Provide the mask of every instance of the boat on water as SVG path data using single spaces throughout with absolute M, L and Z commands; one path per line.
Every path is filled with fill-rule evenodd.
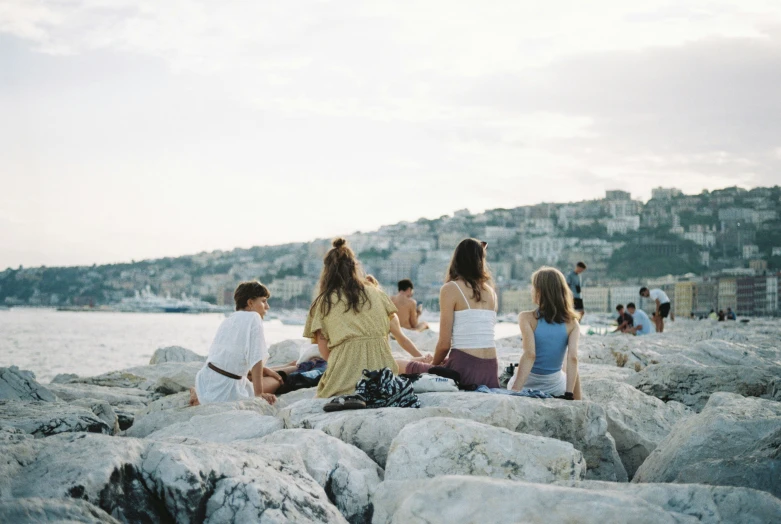
M 114 310 L 124 312 L 153 312 L 176 313 L 191 313 L 224 312 L 227 310 L 226 306 L 218 306 L 193 297 L 189 297 L 184 293 L 179 299 L 173 298 L 169 295 L 162 297 L 155 295 L 148 286 L 143 291 L 135 291 L 134 296 L 122 299 L 119 303 L 114 305 Z

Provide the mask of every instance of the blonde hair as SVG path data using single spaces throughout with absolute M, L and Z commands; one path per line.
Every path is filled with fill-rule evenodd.
M 534 291 L 534 295 L 539 307 L 540 314 L 548 323 L 567 323 L 577 320 L 578 316 L 574 309 L 574 303 L 573 296 L 564 276 L 558 269 L 544 266 L 536 271 L 531 278 Z

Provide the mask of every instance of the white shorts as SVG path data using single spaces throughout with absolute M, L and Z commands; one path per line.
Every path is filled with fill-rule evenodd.
M 564 395 L 566 388 L 566 374 L 561 371 L 547 375 L 542 375 L 531 373 L 522 388 L 538 390 L 551 395 L 558 396 Z M 511 390 L 517 377 L 517 370 L 516 373 L 510 380 L 506 388 Z

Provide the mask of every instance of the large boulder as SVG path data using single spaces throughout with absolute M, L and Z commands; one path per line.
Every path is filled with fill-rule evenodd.
M 203 367 L 203 362 L 167 362 L 162 364 L 135 367 L 103 374 L 99 376 L 75 379 L 75 382 L 79 383 L 122 388 L 135 388 L 166 395 L 185 391 L 194 386 L 196 373 Z
M 277 411 L 276 407 L 269 405 L 264 399 L 256 398 L 251 400 L 208 404 L 191 407 L 187 406 L 181 407 L 176 406 L 166 409 L 156 409 L 160 407 L 154 403 L 150 404 L 145 411 L 137 415 L 133 425 L 124 433 L 128 436 L 143 438 L 166 427 L 187 422 L 194 417 L 221 414 L 231 411 L 245 411 L 254 412 L 260 415 L 276 415 Z
M 188 349 L 178 346 L 170 346 L 157 349 L 150 360 L 149 365 L 155 365 L 168 362 L 205 362 L 206 357 L 198 354 Z
M 396 524 L 442 522 L 450 524 L 472 523 L 491 524 L 506 524 L 512 522 L 537 523 L 564 522 L 595 523 L 625 522 L 654 524 L 669 523 L 698 523 L 697 518 L 667 511 L 638 497 L 610 491 L 589 491 L 573 488 L 481 477 L 459 476 L 442 476 L 424 480 L 408 481 L 386 481 L 381 484 L 374 498 L 374 524 Z
M 254 411 L 240 410 L 232 410 L 206 415 L 200 415 L 194 416 L 187 420 L 169 425 L 146 436 L 149 440 L 161 440 L 171 437 L 183 437 L 194 438 L 206 442 L 226 443 L 235 441 L 259 438 L 279 430 L 283 429 L 283 422 L 279 418 L 262 414 Z
M 701 413 L 681 421 L 657 447 L 636 472 L 632 482 L 693 483 L 740 486 L 767 491 L 781 498 L 781 407 L 781 403 L 764 399 L 746 398 L 730 393 L 714 393 Z
M 659 364 L 648 367 L 627 381 L 632 385 L 643 392 L 665 401 L 674 400 L 700 411 L 705 405 L 711 395 L 716 392 L 730 392 L 745 396 L 781 399 L 781 366 L 756 367 L 744 366 L 715 366 L 711 367 L 688 365 Z
M 101 509 L 83 500 L 68 499 L 20 498 L 18 499 L 0 500 L 0 522 L 12 523 L 35 522 L 59 522 L 96 524 L 100 523 L 119 524 L 119 522 Z
M 446 408 L 450 413 L 448 417 L 468 419 L 517 432 L 552 438 L 570 443 L 578 450 L 582 452 L 587 464 L 586 478 L 595 480 L 626 481 L 627 475 L 616 449 L 615 443 L 609 432 L 604 408 L 593 402 L 530 398 L 478 393 L 427 393 L 419 395 L 422 407 Z
M 16 366 L 9 367 L 0 367 L 0 400 L 46 401 L 54 402 L 56 399 L 55 395 L 46 388 L 40 385 L 35 379 L 35 375 L 30 371 L 21 370 Z
M 95 416 L 104 422 L 111 429 L 109 434 L 114 435 L 119 434 L 121 428 L 118 415 L 112 406 L 103 400 L 83 398 L 72 402 L 70 404 L 83 407 L 91 410 Z
M 8 401 L 0 400 L 0 426 L 16 428 L 37 438 L 63 433 L 78 432 L 86 432 L 112 434 L 115 428 L 100 418 L 89 408 L 58 402 L 30 401 Z
M 344 518 L 328 500 L 324 490 L 309 475 L 301 463 L 284 463 L 259 453 L 240 452 L 227 446 L 196 442 L 187 444 L 81 434 L 52 436 L 39 449 L 34 459 L 23 467 L 11 481 L 10 493 L 12 497 L 73 498 L 82 499 L 94 504 L 121 521 L 170 522 L 286 521 L 345 522 Z
M 615 440 L 616 447 L 629 477 L 633 476 L 637 469 L 662 440 L 668 435 L 673 426 L 681 420 L 693 414 L 691 410 L 682 404 L 673 401 L 665 403 L 658 399 L 647 395 L 627 384 L 605 379 L 583 380 L 582 386 L 585 399 L 600 405 L 605 409 L 608 425 L 608 431 Z
M 311 388 L 306 388 L 294 391 L 277 396 L 277 403 L 275 404 L 279 409 L 290 406 L 301 400 L 311 400 L 315 398 L 317 387 L 313 387 Z
M 378 486 L 383 479 L 383 470 L 362 451 L 322 432 L 314 430 L 293 429 L 273 433 L 259 440 L 237 441 L 232 445 L 236 449 L 250 453 L 260 452 L 286 463 L 302 462 L 310 476 L 324 488 L 329 499 L 351 523 L 370 522 L 373 510 L 371 500 Z
M 298 360 L 302 349 L 311 345 L 309 340 L 301 338 L 302 339 L 291 339 L 282 341 L 278 343 L 274 344 L 269 347 L 269 357 L 266 365 L 270 367 L 286 365 Z
M 585 384 L 590 381 L 602 379 L 606 379 L 618 382 L 624 382 L 635 375 L 636 371 L 626 367 L 618 367 L 614 365 L 588 364 L 579 363 L 578 369 L 581 380 L 581 384 Z
M 363 450 L 383 468 L 391 442 L 406 425 L 426 418 L 441 417 L 468 419 L 517 432 L 553 438 L 569 442 L 582 453 L 587 463 L 587 477 L 599 480 L 626 481 L 627 477 L 613 440 L 608 433 L 604 409 L 590 402 L 573 402 L 551 399 L 547 400 L 478 393 L 427 393 L 419 395 L 422 409 L 390 408 L 325 413 L 321 410 L 327 399 L 303 400 L 279 411 L 287 428 L 319 429 Z
M 37 439 L 17 428 L 0 426 L 0 500 L 11 497 L 11 482 L 23 468 L 34 461 L 43 444 L 44 439 Z
M 600 481 L 576 481 L 559 483 L 561 485 L 599 491 L 610 491 L 637 497 L 662 508 L 666 511 L 678 513 L 698 518 L 702 524 L 720 524 L 726 522 L 740 522 L 746 524 L 760 524 L 781 522 L 781 500 L 765 492 L 747 488 L 712 486 L 705 485 L 611 483 Z
M 101 386 L 88 384 L 72 383 L 53 383 L 48 386 L 50 391 L 63 401 L 70 402 L 80 399 L 98 399 L 106 402 L 115 407 L 122 407 L 129 410 L 137 410 L 142 409 L 149 403 L 154 400 L 154 396 L 147 391 L 135 388 L 122 388 Z
M 385 479 L 390 480 L 404 480 L 426 478 L 444 475 L 473 475 L 541 483 L 551 483 L 557 481 L 582 479 L 586 472 L 586 465 L 581 453 L 573 448 L 572 444 L 549 438 L 518 433 L 468 420 L 436 417 L 422 420 L 405 426 L 392 442 L 386 464 Z

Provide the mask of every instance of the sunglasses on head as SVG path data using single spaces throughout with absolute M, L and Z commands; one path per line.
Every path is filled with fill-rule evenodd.
M 484 241 L 480 241 L 480 244 L 483 249 L 487 248 L 487 242 Z

